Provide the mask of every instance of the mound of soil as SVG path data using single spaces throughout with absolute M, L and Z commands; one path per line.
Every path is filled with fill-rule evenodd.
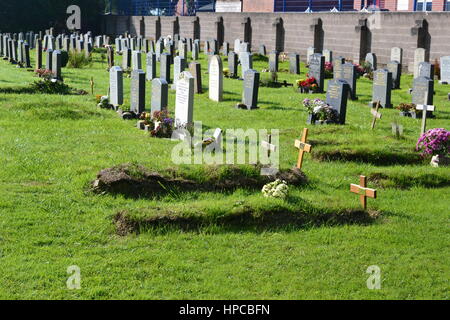
M 205 169 L 205 175 L 212 174 L 202 182 L 189 179 L 183 177 L 183 171 L 169 171 L 162 173 L 149 170 L 143 166 L 134 164 L 123 164 L 115 167 L 105 169 L 99 172 L 96 180 L 92 182 L 92 187 L 94 192 L 102 194 L 119 194 L 134 198 L 139 197 L 150 197 L 161 194 L 165 194 L 174 191 L 231 191 L 239 188 L 260 189 L 266 184 L 280 178 L 285 181 L 290 185 L 298 186 L 306 183 L 307 179 L 303 172 L 295 168 L 287 170 L 280 170 L 275 176 L 262 176 L 258 175 L 250 176 L 240 167 L 236 166 L 227 166 L 227 172 L 223 175 L 213 175 L 216 171 L 214 166 L 210 166 Z

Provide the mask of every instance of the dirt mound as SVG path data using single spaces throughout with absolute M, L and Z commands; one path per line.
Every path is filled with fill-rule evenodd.
M 306 183 L 306 176 L 298 169 L 281 170 L 275 176 L 263 176 L 259 175 L 260 167 L 256 166 L 252 167 L 249 175 L 249 168 L 234 166 L 205 166 L 203 171 L 197 175 L 202 178 L 202 182 L 187 178 L 185 173 L 180 169 L 169 169 L 162 173 L 151 171 L 143 166 L 129 163 L 105 169 L 99 172 L 96 180 L 92 182 L 93 191 L 102 194 L 120 194 L 130 197 L 151 197 L 160 194 L 165 194 L 174 191 L 230 191 L 240 188 L 260 189 L 266 184 L 277 179 L 285 180 L 288 184 L 298 186 Z

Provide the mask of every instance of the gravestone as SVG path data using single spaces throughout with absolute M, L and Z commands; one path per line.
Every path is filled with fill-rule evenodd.
M 24 43 L 24 51 L 25 67 L 27 68 L 31 68 L 30 52 L 30 47 L 28 43 Z
M 186 62 L 187 58 L 187 44 L 180 40 L 178 44 L 179 56 L 183 58 Z
M 145 83 L 146 79 L 145 78 L 145 72 L 142 70 L 133 70 L 131 73 L 131 92 L 130 103 L 131 101 L 130 111 L 138 115 L 145 111 L 145 88 L 146 90 Z
M 223 97 L 223 68 L 222 61 L 219 55 L 213 55 L 210 61 L 209 72 L 209 99 L 218 102 L 222 101 Z
M 414 52 L 414 63 L 413 68 L 414 78 L 420 77 L 419 76 L 419 66 L 421 62 L 426 62 L 426 49 L 422 48 L 416 48 Z
M 61 58 L 62 58 L 60 50 L 54 50 L 52 54 L 52 69 L 53 77 L 57 79 L 58 80 L 62 80 L 61 71 L 61 66 L 62 62 Z
M 343 57 L 339 56 L 333 60 L 333 78 L 335 79 L 339 79 L 343 78 L 343 73 L 342 75 L 343 69 L 343 67 L 342 67 L 345 62 L 345 60 Z
M 115 65 L 114 58 L 115 58 L 114 54 L 114 50 L 112 46 L 108 45 L 106 46 L 107 50 L 107 54 L 108 66 L 108 70 L 109 70 Z
M 146 56 L 147 75 L 147 80 L 151 81 L 152 80 L 156 78 L 156 54 L 151 52 L 148 52 Z
M 434 65 L 428 62 L 421 62 L 420 64 L 419 62 L 418 76 L 421 77 L 427 77 L 431 79 L 434 79 Z
M 168 83 L 163 79 L 158 78 L 154 78 L 152 81 L 152 86 L 151 109 L 151 114 L 153 115 L 155 111 L 160 111 L 167 110 L 168 102 Z
M 197 62 L 191 62 L 189 65 L 189 71 L 194 78 L 194 93 L 200 94 L 203 92 L 202 87 L 201 65 L 201 64 Z
M 130 69 L 131 65 L 131 49 L 127 48 L 124 48 L 122 56 L 122 69 L 126 71 L 126 70 Z
M 166 53 L 162 53 L 160 59 L 161 59 L 160 66 L 160 78 L 164 79 L 167 83 L 171 83 L 171 58 L 170 54 Z
M 142 70 L 142 61 L 141 52 L 139 51 L 133 51 L 132 54 L 132 70 Z
M 323 92 L 324 86 L 324 73 L 325 57 L 319 53 L 317 53 L 310 56 L 309 67 L 309 75 L 310 77 L 314 77 L 316 81 L 318 86 L 319 92 Z
M 210 44 L 208 40 L 205 40 L 204 43 L 204 48 L 203 46 L 204 52 L 205 56 L 206 55 L 210 54 Z
M 247 70 L 249 70 L 253 68 L 253 64 L 252 57 L 251 53 L 247 52 L 242 52 L 242 50 L 240 54 L 241 72 L 242 78 Z
M 398 61 L 394 60 L 396 61 L 390 61 L 387 65 L 387 70 L 392 73 L 392 85 L 393 85 L 392 89 L 400 89 L 401 75 L 401 65 Z
M 118 66 L 113 66 L 110 70 L 110 104 L 114 106 L 116 108 L 123 104 L 123 73 L 122 69 Z
M 36 43 L 36 63 L 36 70 L 42 69 L 42 42 L 41 40 L 37 40 Z
M 198 60 L 199 52 L 199 46 L 198 42 L 194 42 L 192 50 L 192 60 Z
M 307 55 L 306 53 L 307 60 L 306 58 L 307 62 L 307 65 L 309 65 L 312 54 L 313 55 L 316 53 L 316 49 L 313 47 L 308 47 L 307 50 Z
M 353 100 L 357 100 L 357 88 L 356 90 L 357 82 L 357 72 L 356 67 L 354 64 L 350 63 L 345 63 L 341 65 L 341 78 L 337 78 L 345 81 L 349 84 L 350 90 L 349 89 L 350 94 L 350 98 Z
M 241 42 L 240 39 L 236 39 L 234 42 L 234 48 L 233 48 L 235 53 L 238 55 L 239 55 L 241 46 Z
M 163 45 L 162 41 L 158 40 L 156 43 L 156 46 L 155 50 L 157 61 L 160 61 L 161 56 L 163 52 Z
M 238 56 L 234 51 L 230 51 L 230 52 L 228 55 L 228 62 L 229 76 L 232 78 L 234 78 L 238 76 Z
M 346 117 L 347 99 L 349 95 L 350 88 L 348 83 L 346 81 L 338 79 L 333 79 L 328 81 L 328 85 L 326 97 L 326 103 L 331 106 L 335 111 L 336 109 L 338 119 L 337 123 L 343 125 L 344 125 L 346 121 Z
M 186 60 L 183 58 L 179 56 L 176 56 L 174 60 L 174 84 L 172 88 L 173 89 L 177 88 L 176 87 L 176 82 L 179 76 L 179 74 L 183 72 L 186 68 Z
M 327 49 L 326 49 L 322 51 L 322 55 L 323 54 L 325 58 L 325 62 L 328 63 L 332 63 L 333 61 L 333 55 L 332 51 L 331 51 Z
M 400 65 L 401 66 L 403 62 L 402 58 L 403 56 L 403 49 L 398 47 L 393 47 L 391 50 L 391 56 L 390 60 L 393 61 L 397 61 Z
M 392 108 L 391 100 L 392 78 L 392 73 L 385 69 L 379 69 L 375 71 L 374 70 L 373 81 L 372 103 L 369 104 L 371 107 L 380 100 L 380 106 L 384 108 Z
M 365 62 L 369 64 L 370 64 L 370 69 L 373 71 L 377 70 L 377 58 L 375 54 L 373 53 L 367 53 L 365 58 Z
M 289 61 L 290 69 L 289 69 L 291 74 L 300 74 L 300 55 L 296 53 L 292 53 L 290 54 L 289 55 Z
M 229 44 L 228 42 L 224 42 L 222 46 L 222 53 L 224 56 L 228 56 L 229 52 L 230 52 L 229 48 Z
M 440 83 L 443 84 L 449 84 L 450 82 L 450 56 L 445 56 L 440 58 L 440 71 L 441 69 L 440 76 Z
M 244 92 L 243 93 L 243 100 L 242 104 L 245 105 L 248 110 L 259 108 L 257 107 L 258 101 L 259 87 L 260 77 L 260 73 L 252 69 L 250 69 L 245 72 L 244 76 L 243 87 Z
M 46 69 L 49 70 L 53 70 L 52 65 L 52 58 L 53 50 L 47 50 L 46 59 Z
M 179 76 L 177 80 L 177 85 L 175 103 L 175 127 L 178 128 L 184 126 L 189 125 L 193 123 L 193 110 L 194 88 L 194 79 L 190 73 L 184 70 Z
M 278 72 L 279 60 L 279 55 L 277 51 L 272 51 L 269 55 L 269 71 L 272 72 Z
M 266 47 L 265 45 L 260 45 L 259 50 L 259 54 L 265 56 L 267 54 Z
M 415 78 L 413 82 L 412 95 L 412 103 L 418 105 L 433 105 L 434 82 L 431 78 L 419 76 L 419 77 Z
M 219 54 L 219 50 L 218 41 L 214 39 L 210 40 L 209 41 L 209 54 L 211 55 L 215 55 Z

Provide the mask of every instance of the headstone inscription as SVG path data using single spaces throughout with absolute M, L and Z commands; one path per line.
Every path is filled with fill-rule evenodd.
M 345 81 L 349 84 L 350 88 L 350 97 L 353 101 L 358 99 L 357 94 L 357 72 L 356 68 L 358 68 L 352 63 L 345 63 L 341 65 L 341 73 L 342 77 L 340 79 Z
M 174 89 L 176 88 L 177 80 L 179 76 L 186 68 L 186 60 L 183 58 L 179 56 L 176 56 L 174 60 L 174 83 L 172 89 Z
M 343 69 L 342 65 L 345 63 L 345 59 L 343 57 L 339 56 L 333 60 L 333 77 L 334 79 L 338 79 L 343 78 L 343 73 L 342 75 Z
M 433 80 L 427 77 L 420 77 L 415 78 L 413 82 L 412 95 L 412 103 L 418 105 L 433 105 L 434 84 Z
M 419 76 L 427 77 L 431 79 L 434 79 L 434 65 L 428 62 L 422 62 L 420 63 L 419 64 L 419 72 L 418 76 L 421 77 Z
M 278 72 L 279 60 L 279 55 L 277 51 L 272 51 L 269 55 L 269 71 L 272 72 Z
M 193 123 L 193 110 L 194 88 L 194 79 L 190 73 L 184 70 L 179 76 L 177 80 L 176 100 L 175 105 L 175 127 L 179 128 Z

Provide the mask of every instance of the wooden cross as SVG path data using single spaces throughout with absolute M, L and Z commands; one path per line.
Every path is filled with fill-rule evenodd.
M 366 177 L 361 175 L 360 178 L 360 185 L 352 184 L 350 186 L 350 191 L 352 192 L 360 195 L 360 201 L 365 211 L 367 208 L 367 197 L 374 198 L 375 200 L 377 196 L 377 192 L 375 189 L 371 189 L 366 187 L 367 183 L 367 179 Z
M 418 105 L 416 106 L 416 110 L 422 111 L 422 119 L 421 130 L 421 134 L 424 134 L 426 130 L 427 111 L 431 111 L 431 112 L 435 111 L 435 106 L 433 105 L 428 105 L 424 104 L 422 105 Z
M 272 143 L 272 136 L 270 135 L 268 135 L 268 141 L 262 141 L 261 144 L 262 148 L 267 150 L 267 157 L 270 158 L 271 154 L 271 152 L 275 152 L 277 148 L 277 146 L 273 144 Z
M 94 80 L 92 76 L 90 80 L 91 92 L 93 96 L 94 94 Z
M 372 131 L 375 127 L 376 121 L 377 119 L 381 119 L 382 115 L 379 111 L 380 106 L 380 102 L 379 100 L 376 104 L 376 107 L 371 109 L 371 113 L 373 116 L 372 124 L 371 125 L 371 126 Z
M 301 140 L 295 140 L 295 147 L 299 149 L 299 155 L 297 163 L 297 168 L 299 169 L 303 168 L 302 167 L 304 152 L 308 152 L 309 153 L 311 152 L 312 146 L 311 145 L 306 143 L 307 141 L 308 132 L 308 128 L 304 128 L 303 133 Z

